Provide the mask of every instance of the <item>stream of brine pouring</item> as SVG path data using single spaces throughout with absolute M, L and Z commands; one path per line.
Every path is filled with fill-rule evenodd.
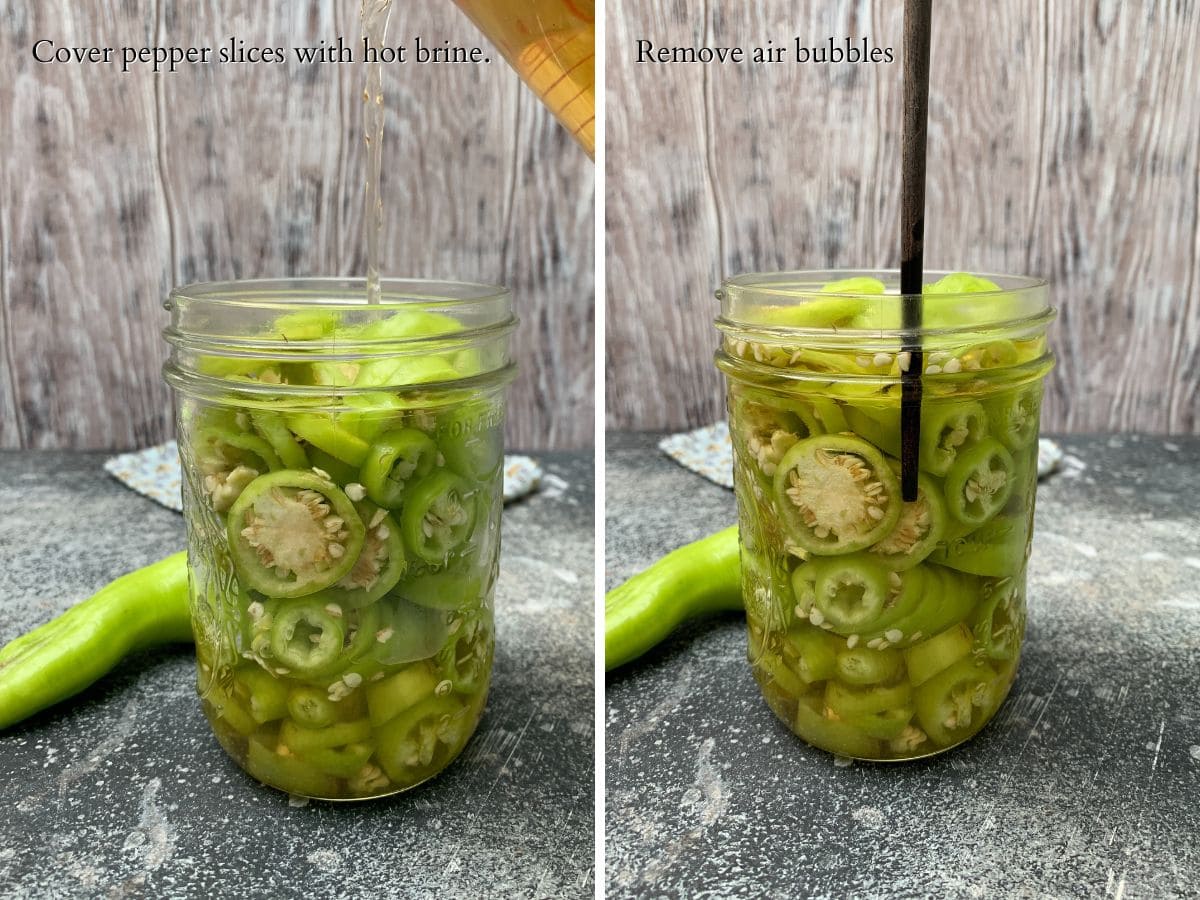
M 380 247 L 383 225 L 383 208 L 380 185 L 385 114 L 382 80 L 383 62 L 366 62 L 366 81 L 363 94 L 364 110 L 364 137 L 366 149 L 367 169 L 365 184 L 364 234 L 366 245 L 366 289 L 368 303 L 379 304 L 381 297 L 380 274 Z M 360 14 L 364 38 L 377 50 L 383 47 L 393 0 L 362 0 Z

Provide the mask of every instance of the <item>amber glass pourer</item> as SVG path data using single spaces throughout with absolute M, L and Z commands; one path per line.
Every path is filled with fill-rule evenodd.
M 593 0 L 454 0 L 498 49 L 523 80 L 590 155 L 594 155 L 595 102 L 594 73 L 595 33 Z

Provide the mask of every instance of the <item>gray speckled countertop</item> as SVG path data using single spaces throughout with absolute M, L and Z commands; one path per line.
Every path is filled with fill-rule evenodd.
M 305 803 L 254 782 L 225 755 L 211 735 L 194 694 L 194 666 L 189 647 L 140 653 L 76 699 L 0 735 L 0 897 L 464 897 L 590 897 L 593 892 L 593 573 L 592 454 L 538 454 L 549 476 L 541 493 L 506 507 L 496 606 L 498 639 L 492 693 L 480 728 L 460 758 L 436 780 L 396 798 L 356 804 Z M 5 452 L 0 453 L 0 644 L 53 616 L 117 576 L 184 547 L 182 518 L 127 490 L 101 470 L 102 454 Z
M 691 625 L 637 662 L 608 676 L 606 719 L 606 879 L 609 897 L 1198 897 L 1200 887 L 1200 439 L 1124 436 L 1063 439 L 1064 450 L 1087 466 L 1043 483 L 1039 491 L 1025 653 L 1013 692 L 990 726 L 964 747 L 926 761 L 889 765 L 853 764 L 807 746 L 786 729 L 762 702 L 745 660 L 744 622 L 736 615 Z M 735 522 L 733 494 L 681 468 L 654 449 L 658 436 L 613 434 L 606 449 L 607 577 L 610 587 L 674 547 Z

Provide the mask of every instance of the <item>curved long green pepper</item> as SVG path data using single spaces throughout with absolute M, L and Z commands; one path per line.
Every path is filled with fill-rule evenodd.
M 607 593 L 605 601 L 605 669 L 611 670 L 643 655 L 684 621 L 719 612 L 743 609 L 737 525 L 675 550 L 645 570 Z
M 108 672 L 131 651 L 168 643 L 192 642 L 186 552 L 179 552 L 144 568 L 122 576 L 60 616 L 0 648 L 0 729 L 5 728 L 82 691 Z

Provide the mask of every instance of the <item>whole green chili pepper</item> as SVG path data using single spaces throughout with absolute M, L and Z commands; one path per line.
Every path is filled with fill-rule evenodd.
M 647 569 L 607 593 L 605 601 L 605 668 L 610 670 L 641 656 L 686 620 L 723 611 L 743 609 L 737 526 L 731 526 L 723 531 L 676 549 Z
M 188 577 L 185 552 L 179 552 L 151 565 L 121 577 L 55 619 L 7 644 L 0 652 L 0 730 L 87 688 L 133 650 L 174 642 L 191 642 L 192 636 L 188 602 Z

